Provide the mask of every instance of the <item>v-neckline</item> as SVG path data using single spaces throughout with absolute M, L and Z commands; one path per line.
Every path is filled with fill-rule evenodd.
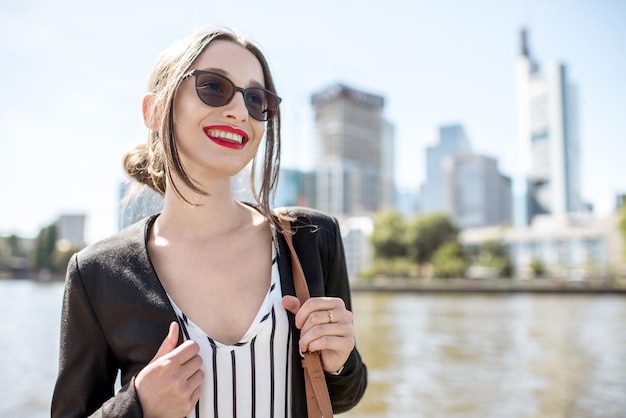
M 276 253 L 274 249 L 272 252 L 272 260 L 270 284 L 268 289 L 257 313 L 246 331 L 240 339 L 235 343 L 230 344 L 218 341 L 210 335 L 199 325 L 186 315 L 182 309 L 178 306 L 169 293 L 166 292 L 167 297 L 176 315 L 183 321 L 184 325 L 191 329 L 194 333 L 202 338 L 207 338 L 218 347 L 233 349 L 232 347 L 244 345 L 248 343 L 259 333 L 262 324 L 270 314 L 275 302 L 274 292 L 280 291 L 280 285 Z

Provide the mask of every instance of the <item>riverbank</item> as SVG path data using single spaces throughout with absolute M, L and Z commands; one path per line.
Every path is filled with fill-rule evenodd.
M 388 278 L 384 279 L 366 280 L 358 279 L 351 282 L 351 291 L 356 292 L 392 292 L 439 293 L 503 293 L 588 294 L 617 294 L 626 296 L 626 278 L 595 279 L 576 281 L 570 281 L 555 279 L 528 279 L 524 280 L 508 279 L 483 280 L 469 279 L 428 279 Z M 0 281 L 30 281 L 43 283 L 64 282 L 64 276 L 58 275 L 11 277 L 0 275 Z
M 397 278 L 393 279 L 377 279 L 369 281 L 357 280 L 351 283 L 352 292 L 406 292 L 429 293 L 537 293 L 556 294 L 560 293 L 567 294 L 621 294 L 626 296 L 626 279 L 622 278 L 598 279 L 575 281 L 570 281 L 555 279 L 528 279 L 524 280 L 508 279 L 483 280 L 463 279 L 416 279 Z

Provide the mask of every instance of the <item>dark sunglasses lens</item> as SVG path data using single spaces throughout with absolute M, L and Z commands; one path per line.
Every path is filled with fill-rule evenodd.
M 227 79 L 217 74 L 205 73 L 196 74 L 196 88 L 199 98 L 207 105 L 215 107 L 223 106 L 229 102 L 233 96 L 234 88 L 233 84 Z
M 266 90 L 259 88 L 247 88 L 245 95 L 245 101 L 247 109 L 252 117 L 258 120 L 266 121 L 274 115 L 278 107 L 278 99 Z

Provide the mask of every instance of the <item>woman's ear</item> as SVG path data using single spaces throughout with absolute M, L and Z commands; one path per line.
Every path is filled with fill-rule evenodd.
M 155 104 L 155 93 L 148 93 L 144 95 L 142 102 L 142 110 L 145 126 L 154 131 L 158 131 L 157 114 L 157 110 Z

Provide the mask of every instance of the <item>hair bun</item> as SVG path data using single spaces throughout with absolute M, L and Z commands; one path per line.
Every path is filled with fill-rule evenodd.
M 124 170 L 130 178 L 140 183 L 148 186 L 160 194 L 164 194 L 165 190 L 165 186 L 164 165 L 162 157 L 161 158 L 151 151 L 146 143 L 141 143 L 136 145 L 133 149 L 125 153 L 123 159 Z

